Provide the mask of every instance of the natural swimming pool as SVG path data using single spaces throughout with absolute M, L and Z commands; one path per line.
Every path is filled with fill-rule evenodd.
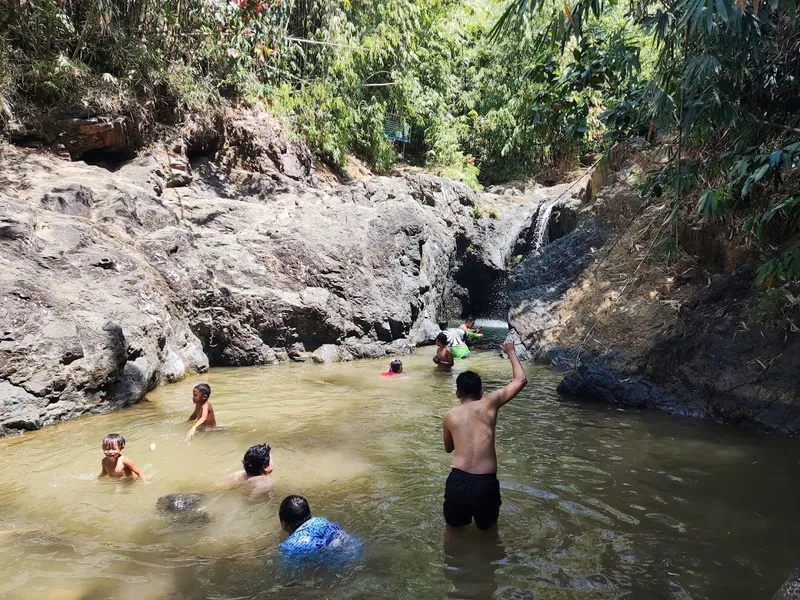
M 612 598 L 749 599 L 770 597 L 798 560 L 800 519 L 797 513 L 799 446 L 792 442 L 669 417 L 559 401 L 553 392 L 560 376 L 548 368 L 526 365 L 530 385 L 501 412 L 498 430 L 499 473 L 503 497 L 498 538 L 488 540 L 473 531 L 445 547 L 441 500 L 450 457 L 442 450 L 440 417 L 453 402 L 453 377 L 433 374 L 433 348 L 423 348 L 403 360 L 407 372 L 400 378 L 379 378 L 389 360 L 330 365 L 294 364 L 263 368 L 215 369 L 208 375 L 154 391 L 146 402 L 116 413 L 82 419 L 0 442 L 0 598 L 116 598 L 486 598 L 603 599 Z M 290 492 L 307 496 L 314 514 L 333 519 L 365 542 L 364 557 L 352 568 L 334 573 L 317 573 L 302 582 L 279 575 L 273 557 L 282 537 L 277 517 L 278 502 Z M 238 468 L 248 446 L 265 441 L 273 445 L 276 494 L 257 505 L 215 487 Z M 151 483 L 99 480 L 102 437 L 109 432 L 123 433 L 127 441 L 125 452 L 151 477 Z M 154 507 L 157 497 L 176 491 L 208 493 L 209 524 L 179 527 L 161 518 Z M 190 444 L 185 443 L 193 384 L 209 380 L 213 390 L 211 399 L 224 430 L 198 434 Z M 479 351 L 463 364 L 483 374 L 488 389 L 507 381 L 511 368 L 492 351 Z

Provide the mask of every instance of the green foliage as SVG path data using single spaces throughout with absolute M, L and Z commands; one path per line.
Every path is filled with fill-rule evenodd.
M 532 175 L 543 163 L 557 161 L 576 162 L 577 155 L 602 143 L 600 114 L 611 97 L 624 97 L 639 69 L 640 44 L 621 8 L 607 11 L 592 42 L 570 45 L 562 55 L 540 46 L 537 19 L 528 19 L 521 51 L 516 39 L 488 40 L 488 29 L 500 13 L 502 0 L 392 0 L 388 2 L 323 0 L 40 0 L 8 3 L 0 10 L 0 50 L 7 63 L 0 59 L 0 81 L 7 79 L 17 107 L 37 104 L 46 110 L 117 103 L 110 108 L 160 121 L 177 122 L 187 113 L 215 111 L 225 102 L 263 102 L 285 119 L 322 159 L 342 168 L 350 152 L 364 157 L 377 171 L 387 171 L 400 157 L 480 188 L 479 178 L 488 181 Z M 388 140 L 382 130 L 390 114 L 407 123 L 412 141 L 405 146 Z
M 269 81 L 275 56 L 285 44 L 283 25 L 289 10 L 279 1 L 262 3 L 251 0 L 238 0 L 234 3 L 211 0 L 43 0 L 35 2 L 9 2 L 0 11 L 0 49 L 7 50 L 8 62 L 0 64 L 18 106 L 36 106 L 59 110 L 78 104 L 89 105 L 116 101 L 129 104 L 118 109 L 149 107 L 154 116 L 179 118 L 183 110 L 195 111 L 219 105 L 221 95 L 233 98 L 245 96 L 261 81 Z
M 638 78 L 628 76 L 628 93 L 604 93 L 607 108 L 600 117 L 609 130 L 611 140 L 639 134 L 650 140 L 665 139 L 675 148 L 669 163 L 649 181 L 646 191 L 654 196 L 667 195 L 673 199 L 669 226 L 676 229 L 678 221 L 696 218 L 734 223 L 743 215 L 752 215 L 745 225 L 760 241 L 779 248 L 780 253 L 765 264 L 760 273 L 761 280 L 769 284 L 776 278 L 786 279 L 800 276 L 800 229 L 796 210 L 800 112 L 800 34 L 796 21 L 796 0 L 777 0 L 769 4 L 754 0 L 635 0 L 628 5 L 631 21 L 647 30 L 658 53 L 647 57 L 648 66 Z M 540 42 L 555 47 L 595 45 L 598 38 L 594 29 L 617 0 L 579 0 L 573 4 L 543 0 L 510 0 L 492 32 L 496 38 L 518 39 L 520 49 L 526 46 L 521 30 L 531 18 L 545 19 Z M 700 192 L 696 205 L 684 200 L 696 191 Z M 667 237 L 658 244 L 670 248 Z M 611 89 L 621 90 L 619 83 Z

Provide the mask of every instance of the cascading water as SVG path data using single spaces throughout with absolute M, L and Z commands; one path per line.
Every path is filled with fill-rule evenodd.
M 549 226 L 552 213 L 554 209 L 563 205 L 566 200 L 562 195 L 555 198 L 544 201 L 540 206 L 537 215 L 534 236 L 534 250 L 538 250 L 549 242 Z

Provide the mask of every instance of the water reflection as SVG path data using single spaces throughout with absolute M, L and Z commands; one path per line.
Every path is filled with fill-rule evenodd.
M 453 588 L 446 596 L 453 600 L 484 600 L 492 597 L 499 587 L 496 575 L 506 557 L 505 549 L 496 525 L 485 531 L 480 531 L 473 527 L 454 528 L 446 527 L 443 544 L 445 561 L 444 570 L 445 577 L 451 582 Z

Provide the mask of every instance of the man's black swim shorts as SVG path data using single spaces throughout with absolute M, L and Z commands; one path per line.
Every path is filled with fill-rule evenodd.
M 472 474 L 453 467 L 448 477 L 446 483 L 443 510 L 445 520 L 448 525 L 455 527 L 467 526 L 474 519 L 477 527 L 482 530 L 487 529 L 497 521 L 501 504 L 499 482 L 495 474 Z

